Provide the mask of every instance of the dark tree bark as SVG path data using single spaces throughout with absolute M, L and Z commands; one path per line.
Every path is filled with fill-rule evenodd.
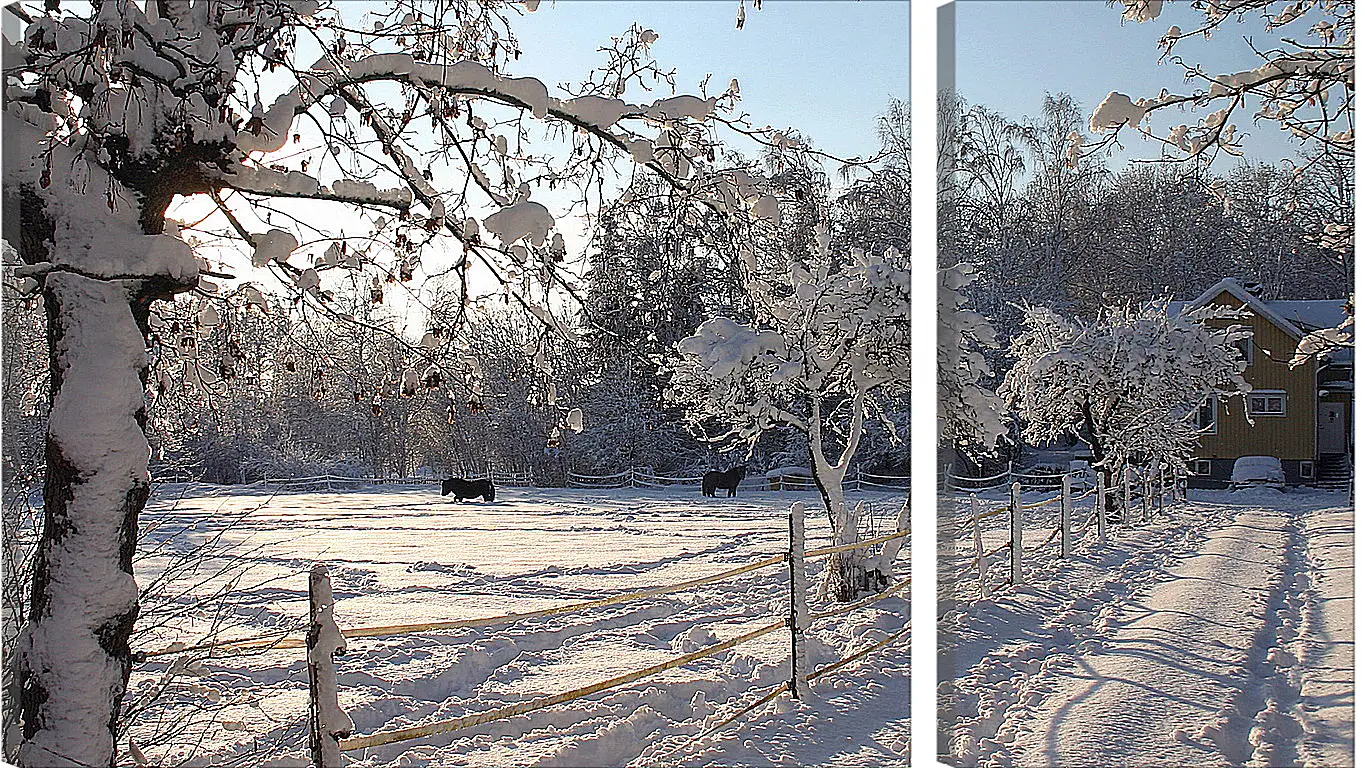
M 140 515 L 150 494 L 145 386 L 147 377 L 146 332 L 151 302 L 193 286 L 160 277 L 106 279 L 77 273 L 57 266 L 43 276 L 51 386 L 44 489 L 44 526 L 35 561 L 29 609 L 15 655 L 20 744 L 6 744 L 19 766 L 114 766 L 119 712 L 132 664 L 129 641 L 138 613 L 138 589 L 132 569 Z M 51 228 L 35 196 L 22 206 L 26 230 Z M 28 264 L 46 260 L 51 242 L 26 238 L 33 249 L 19 254 Z
M 1091 448 L 1092 456 L 1092 463 L 1100 479 L 1100 486 L 1108 491 L 1100 498 L 1102 514 L 1108 516 L 1116 509 L 1116 500 L 1111 495 L 1114 483 L 1115 474 L 1112 469 L 1101 465 L 1108 457 L 1107 448 L 1099 438 L 1091 404 L 1087 401 L 1080 406 L 1083 418 L 1081 439 Z

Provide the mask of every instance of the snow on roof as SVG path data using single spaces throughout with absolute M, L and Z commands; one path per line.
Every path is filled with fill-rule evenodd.
M 1305 330 L 1318 330 L 1339 326 L 1346 318 L 1344 299 L 1331 299 L 1329 300 L 1291 300 L 1266 302 L 1269 306 L 1284 317 Z
M 1346 319 L 1344 299 L 1263 301 L 1249 292 L 1237 279 L 1228 277 L 1220 280 L 1193 301 L 1172 301 L 1168 306 L 1168 313 L 1173 316 L 1189 310 L 1206 305 L 1223 292 L 1227 292 L 1242 302 L 1250 309 L 1268 320 L 1297 339 L 1307 332 L 1337 326 Z
M 813 476 L 809 468 L 797 466 L 787 466 L 773 469 L 765 473 L 765 477 L 772 478 L 790 476 L 809 477 Z

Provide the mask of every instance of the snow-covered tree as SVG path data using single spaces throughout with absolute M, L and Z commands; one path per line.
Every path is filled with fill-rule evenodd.
M 888 247 L 909 253 L 911 233 L 910 216 L 910 193 L 909 106 L 904 102 L 892 99 L 877 125 L 883 159 L 880 166 L 863 179 L 856 180 L 836 196 L 831 214 L 836 224 L 835 242 L 839 248 L 860 248 L 872 252 L 884 252 Z
M 828 231 L 818 231 L 812 259 L 795 263 L 787 274 L 756 275 L 749 285 L 757 319 L 750 324 L 719 316 L 703 323 L 694 334 L 678 343 L 679 358 L 673 362 L 669 399 L 686 407 L 689 425 L 715 443 L 751 446 L 766 431 L 790 426 L 806 437 L 815 481 L 826 507 L 837 543 L 856 542 L 857 523 L 844 497 L 843 480 L 851 467 L 868 419 L 875 418 L 908 387 L 910 368 L 910 277 L 908 259 L 898 252 L 836 254 L 830 250 Z M 830 575 L 835 597 L 850 600 L 869 583 L 862 553 L 852 552 L 832 557 Z
M 1171 317 L 1164 302 L 1108 306 L 1092 321 L 1069 319 L 1044 308 L 1030 308 L 1025 312 L 1024 330 L 1011 342 L 1010 353 L 1015 359 L 998 392 L 1023 423 L 1022 437 L 1030 443 L 1042 444 L 1064 436 L 1077 436 L 1091 447 L 1097 469 L 1109 477 L 1123 462 L 1182 464 L 1190 458 L 1202 429 L 1197 422 L 1198 408 L 1210 398 L 1224 398 L 1250 390 L 1241 375 L 1246 365 L 1235 344 L 1251 334 L 1244 326 L 1233 324 L 1218 329 L 1205 322 L 1239 317 L 1233 309 L 1209 306 Z
M 1289 365 L 1295 367 L 1317 359 L 1338 350 L 1351 349 L 1354 343 L 1354 294 L 1344 303 L 1345 315 L 1343 321 L 1336 326 L 1317 330 L 1306 334 L 1300 339 Z
M 982 383 L 994 375 L 982 350 L 997 346 L 994 330 L 985 317 L 969 308 L 963 290 L 979 277 L 970 265 L 961 264 L 938 270 L 938 412 L 940 444 L 971 453 L 992 451 L 1007 431 L 1002 402 L 997 394 Z
M 463 277 L 476 268 L 496 284 L 496 297 L 530 307 L 553 286 L 572 289 L 557 266 L 566 249 L 543 197 L 546 188 L 596 189 L 614 156 L 633 161 L 705 205 L 739 216 L 756 197 L 734 176 L 706 172 L 719 111 L 734 103 L 735 90 L 719 96 L 676 95 L 631 104 L 622 97 L 651 88 L 653 31 L 634 26 L 626 51 L 561 99 L 537 79 L 503 74 L 520 51 L 508 17 L 537 5 L 466 0 L 435 4 L 401 1 L 365 9 L 301 0 L 100 0 L 87 4 L 50 2 L 6 5 L 23 29 L 13 45 L 6 40 L 4 166 L 5 238 L 18 253 L 23 290 L 41 293 L 46 306 L 52 378 L 45 486 L 46 526 L 37 561 L 32 600 L 19 651 L 19 742 L 7 741 L 7 754 L 21 765 L 113 765 L 114 726 L 131 664 L 128 638 L 139 611 L 131 564 L 140 511 L 149 495 L 146 425 L 147 333 L 158 302 L 239 274 L 270 275 L 294 301 L 351 322 L 334 304 L 337 274 L 360 271 L 405 282 L 424 268 Z M 560 141 L 536 152 L 529 127 L 541 120 Z M 187 225 L 167 220 L 174 203 L 188 220 Z
M 1351 157 L 1354 152 L 1353 109 L 1354 85 L 1354 1 L 1348 0 L 1192 0 L 1193 8 L 1203 16 L 1197 28 L 1185 29 L 1172 25 L 1160 41 L 1161 57 L 1182 67 L 1195 88 L 1187 93 L 1163 93 L 1138 98 L 1112 91 L 1096 108 L 1091 118 L 1091 132 L 1105 134 L 1109 142 L 1126 126 L 1163 143 L 1174 159 L 1211 158 L 1220 152 L 1241 155 L 1241 137 L 1236 122 L 1239 112 L 1247 119 L 1276 121 L 1304 144 L 1309 164 L 1326 156 Z M 1196 62 L 1186 60 L 1181 52 L 1189 39 L 1229 33 L 1242 21 L 1257 21 L 1276 39 L 1262 46 L 1249 39 L 1249 53 L 1258 66 L 1221 74 L 1210 72 Z M 1191 107 L 1203 119 L 1174 125 L 1167 136 L 1160 135 L 1144 122 L 1153 112 Z M 1163 10 L 1163 0 L 1122 0 L 1125 20 L 1140 22 L 1155 21 Z M 1083 140 L 1077 133 L 1073 138 L 1078 147 Z

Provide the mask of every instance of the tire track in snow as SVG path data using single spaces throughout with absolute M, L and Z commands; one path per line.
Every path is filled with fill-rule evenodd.
M 999 755 L 1007 716 L 1032 709 L 1049 693 L 1052 677 L 1038 673 L 1072 665 L 1077 652 L 1099 648 L 1116 625 L 1118 609 L 1164 573 L 1164 568 L 1176 562 L 1179 552 L 1195 549 L 1205 530 L 1224 517 L 1217 508 L 1192 506 L 1162 522 L 1166 526 L 1116 531 L 1107 547 L 1082 546 L 1071 560 L 1026 565 L 1026 586 L 1012 589 L 991 600 L 968 604 L 964 609 L 953 608 L 940 623 L 940 757 L 948 764 L 976 765 L 991 755 Z
M 1306 732 L 1297 749 L 1297 762 L 1310 768 L 1327 768 L 1354 764 L 1354 562 L 1354 513 L 1349 497 L 1342 495 L 1337 503 L 1346 505 L 1311 513 L 1306 526 L 1308 573 L 1310 577 L 1305 592 L 1304 622 L 1298 637 L 1304 666 L 1299 689 L 1300 699 L 1293 712 Z
M 1141 760 L 1145 765 L 1210 766 L 1241 764 L 1250 756 L 1254 713 L 1266 699 L 1246 688 L 1249 679 L 1262 679 L 1265 655 L 1281 615 L 1281 597 L 1289 584 L 1287 563 L 1293 547 L 1290 516 L 1281 509 L 1247 509 L 1233 523 L 1212 534 L 1198 552 L 1175 567 L 1144 596 L 1126 610 L 1117 629 L 1100 647 L 1080 648 L 1073 665 L 1057 666 L 1049 693 L 1031 706 L 1015 709 L 999 736 L 1003 751 L 988 758 L 988 764 L 998 766 L 1104 766 Z

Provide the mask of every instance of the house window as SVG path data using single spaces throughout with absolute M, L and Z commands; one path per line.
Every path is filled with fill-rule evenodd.
M 1314 462 L 1310 461 L 1300 461 L 1300 476 L 1306 479 L 1310 479 L 1314 477 Z
M 1196 426 L 1202 430 L 1209 434 L 1217 434 L 1217 406 L 1218 402 L 1216 397 L 1208 397 L 1198 408 L 1195 415 Z
M 1196 459 L 1191 462 L 1191 468 L 1194 475 L 1207 477 L 1211 475 L 1211 461 L 1206 459 Z
M 1287 395 L 1282 391 L 1267 391 L 1265 392 L 1253 392 L 1248 396 L 1249 412 L 1251 416 L 1284 416 L 1287 412 Z
M 1245 361 L 1247 366 L 1250 367 L 1254 361 L 1254 357 L 1255 343 L 1254 336 L 1248 336 L 1237 342 L 1237 347 L 1240 357 Z M 1243 330 L 1249 333 L 1252 332 L 1252 328 L 1245 326 L 1237 326 L 1238 330 Z

